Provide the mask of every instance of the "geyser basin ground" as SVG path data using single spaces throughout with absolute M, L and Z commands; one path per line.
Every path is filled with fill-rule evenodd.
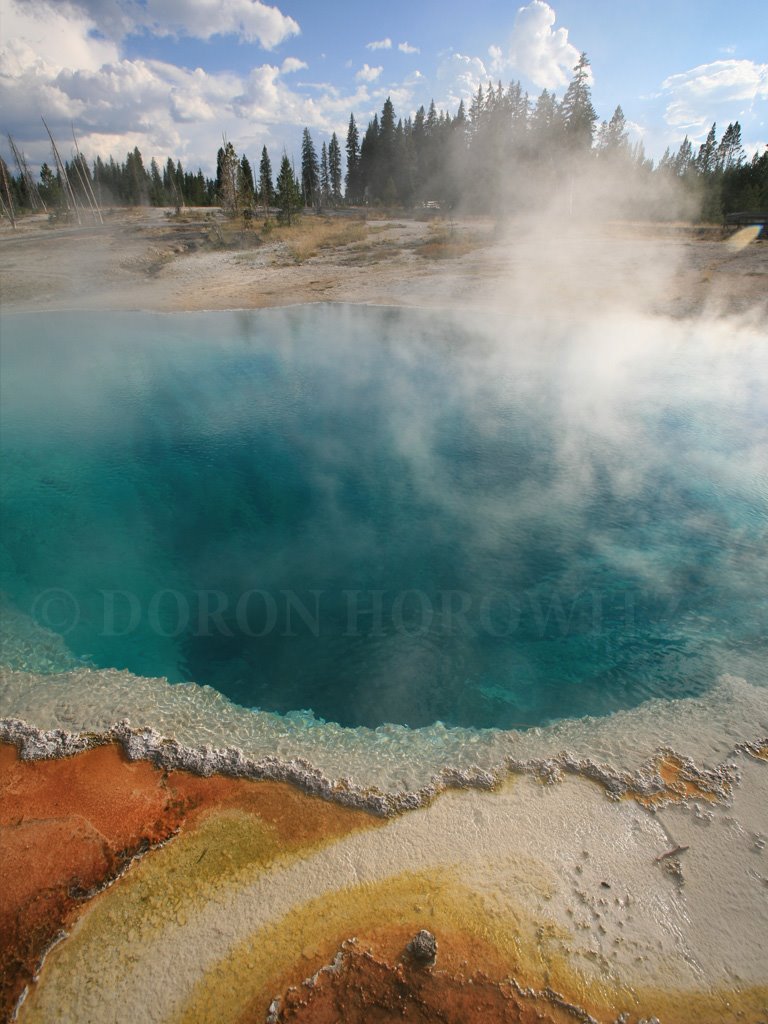
M 0 582 L 8 607 L 63 637 L 76 663 L 210 685 L 238 704 L 283 713 L 304 711 L 348 727 L 389 723 L 510 729 L 632 707 L 648 699 L 703 695 L 724 672 L 764 683 L 765 608 L 759 597 L 768 569 L 766 531 L 768 370 L 759 339 L 720 326 L 618 319 L 595 326 L 489 317 L 481 320 L 390 309 L 313 306 L 271 311 L 164 316 L 151 314 L 10 316 L 3 318 L 3 518 Z M 72 667 L 53 658 L 37 663 L 26 647 L 4 659 L 11 667 L 35 672 Z

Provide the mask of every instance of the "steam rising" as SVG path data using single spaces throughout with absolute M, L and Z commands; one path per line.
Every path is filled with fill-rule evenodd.
M 626 164 L 572 162 L 567 188 L 513 174 L 499 197 L 493 243 L 429 278 L 401 280 L 393 300 L 443 306 L 440 317 L 353 308 L 156 320 L 153 341 L 133 345 L 131 319 L 110 318 L 110 339 L 60 346 L 44 324 L 14 373 L 5 375 L 14 426 L 37 438 L 64 436 L 71 452 L 87 451 L 95 459 L 88 476 L 62 451 L 62 482 L 112 501 L 98 467 L 112 457 L 166 459 L 166 492 L 157 494 L 150 479 L 128 482 L 109 526 L 73 522 L 68 497 L 55 496 L 65 534 L 88 536 L 93 563 L 64 538 L 57 555 L 61 578 L 87 577 L 91 591 L 127 590 L 145 600 L 160 587 L 184 590 L 177 566 L 183 564 L 192 586 L 236 595 L 253 589 L 276 594 L 298 582 L 301 599 L 332 581 L 344 594 L 394 585 L 386 514 L 398 521 L 395 548 L 407 560 L 408 515 L 424 545 L 442 542 L 428 524 L 449 524 L 444 543 L 461 538 L 441 576 L 413 559 L 414 576 L 399 583 L 432 599 L 431 632 L 402 631 L 324 653 L 324 692 L 314 700 L 303 689 L 300 644 L 285 655 L 277 699 L 258 659 L 243 646 L 235 672 L 226 671 L 227 691 L 238 703 L 332 716 L 345 687 L 358 724 L 406 719 L 416 726 L 443 721 L 510 726 L 623 708 L 657 695 L 623 636 L 612 635 L 603 673 L 576 679 L 566 697 L 546 698 L 547 674 L 572 663 L 553 642 L 543 662 L 533 644 L 521 646 L 512 666 L 490 658 L 479 687 L 485 703 L 479 722 L 470 706 L 471 642 L 442 628 L 458 608 L 437 601 L 438 592 L 524 591 L 535 616 L 582 593 L 590 558 L 677 616 L 681 595 L 709 592 L 728 579 L 728 623 L 760 623 L 754 607 L 764 571 L 768 426 L 760 398 L 768 392 L 762 303 L 734 302 L 722 280 L 757 253 L 750 228 L 720 246 L 681 240 L 675 229 L 618 219 L 634 209 L 689 212 L 675 182 L 625 175 Z M 686 643 L 665 662 L 671 697 L 701 694 L 720 673 L 737 672 L 756 685 L 766 682 L 758 643 L 744 639 L 715 658 L 695 643 L 706 613 L 696 607 L 680 612 Z M 205 666 L 229 656 L 205 636 L 154 637 L 138 660 L 118 667 L 206 683 Z M 691 479 L 690 502 L 674 525 L 655 520 L 654 492 L 662 483 L 683 495 L 686 473 Z M 39 468 L 21 458 L 16 490 L 33 513 L 40 499 Z M 163 538 L 143 568 L 125 577 L 122 559 L 139 535 L 148 546 Z M 215 452 L 236 451 L 243 437 L 257 438 L 259 460 L 243 451 L 239 471 L 223 470 Z M 530 570 L 525 535 L 551 551 L 551 568 Z M 272 508 L 258 505 L 274 477 L 287 477 L 288 496 Z M 73 649 L 103 666 L 111 664 L 106 646 L 93 649 L 75 629 Z M 211 446 L 210 477 L 184 458 L 187 445 Z M 3 563 L 14 576 L 25 542 L 21 531 L 6 543 Z M 276 524 L 268 549 L 254 538 L 254 508 Z M 271 400 L 254 391 L 247 366 L 258 365 L 273 382 Z M 561 537 L 582 530 L 584 551 L 559 562 Z M 26 613 L 45 580 L 39 577 L 11 595 Z M 682 549 L 679 531 L 706 541 L 700 565 Z M 225 373 L 226 402 L 212 402 L 206 382 Z M 618 649 L 628 667 L 622 685 L 608 686 Z M 615 524 L 595 516 L 596 494 L 615 510 Z M 53 386 L 42 394 L 37 375 L 44 359 L 52 372 Z M 389 479 L 382 505 L 369 504 L 384 470 Z M 528 430 L 547 455 L 543 469 L 533 446 L 519 442 Z M 647 530 L 623 531 L 623 522 L 647 515 Z M 342 633 L 348 607 L 331 612 L 332 627 Z M 53 333 L 81 330 L 77 319 L 57 322 Z M 675 427 L 664 444 L 657 429 L 667 415 Z M 213 537 L 205 529 L 214 518 L 224 530 Z M 111 532 L 120 521 L 127 529 L 118 543 Z M 519 693 L 509 697 L 508 679 L 517 680 Z M 309 525 L 322 523 L 322 544 Z
M 93 333 L 93 321 L 72 317 L 65 332 L 81 341 L 59 346 L 53 386 L 39 390 L 39 359 L 64 321 L 36 323 L 37 338 L 22 338 L 4 375 L 10 432 L 63 446 L 57 464 L 70 472 L 50 477 L 43 454 L 15 462 L 13 487 L 38 509 L 37 535 L 64 530 L 54 545 L 58 576 L 28 568 L 23 584 L 11 568 L 9 589 L 26 612 L 47 586 L 66 587 L 78 596 L 82 621 L 100 622 L 104 590 L 134 593 L 145 617 L 158 590 L 227 594 L 223 629 L 195 630 L 196 611 L 176 639 L 173 621 L 151 629 L 117 667 L 216 684 L 241 704 L 289 711 L 304 708 L 349 724 L 400 720 L 510 726 L 625 707 L 652 696 L 700 693 L 725 671 L 765 681 L 755 598 L 764 570 L 768 428 L 757 398 L 768 391 L 768 374 L 759 331 L 727 319 L 679 321 L 646 314 L 582 308 L 572 301 L 570 317 L 456 313 L 450 316 L 332 307 L 261 314 L 144 319 L 138 343 L 134 316 L 112 317 L 110 342 Z M 253 639 L 234 611 L 240 596 L 253 591 L 280 596 L 288 589 L 312 611 L 312 593 L 324 593 L 317 626 L 287 640 L 284 618 L 267 630 L 261 605 Z M 667 639 L 664 655 L 643 653 L 625 605 L 626 590 Z M 114 664 L 114 640 L 89 638 L 78 624 L 69 641 L 104 667 Z M 28 558 L 29 519 L 6 540 L 8 566 Z M 376 590 L 387 592 L 383 629 L 373 629 L 367 615 Z M 521 608 L 513 651 L 496 641 Z M 111 513 L 95 520 L 78 495 Z M 362 620 L 348 595 L 361 594 Z M 397 594 L 410 591 L 409 604 L 397 606 Z

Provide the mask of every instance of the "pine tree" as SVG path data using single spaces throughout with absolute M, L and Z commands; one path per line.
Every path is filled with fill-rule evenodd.
M 505 104 L 510 127 L 513 135 L 522 138 L 527 132 L 530 113 L 530 104 L 527 92 L 523 91 L 519 80 L 509 86 L 505 99 Z
M 180 160 L 178 160 L 174 171 L 176 187 L 180 199 L 180 203 L 183 207 L 186 199 L 185 186 L 185 177 L 182 165 Z
M 206 194 L 205 179 L 200 168 L 196 174 L 189 172 L 185 174 L 185 182 L 184 189 L 187 202 L 193 206 L 202 206 L 206 205 Z
M 329 169 L 330 180 L 331 198 L 333 205 L 339 205 L 342 200 L 342 176 L 341 155 L 339 142 L 335 131 L 332 135 L 328 149 Z
M 444 193 L 447 204 L 452 208 L 459 204 L 467 194 L 469 150 L 468 145 L 469 141 L 468 126 L 464 104 L 461 100 L 456 115 L 448 126 L 447 141 L 447 146 L 444 175 Z
M 683 177 L 690 173 L 695 166 L 695 162 L 692 144 L 686 135 L 672 161 L 674 170 L 677 176 Z
M 46 205 L 52 208 L 56 208 L 60 203 L 62 199 L 61 188 L 56 175 L 47 163 L 43 162 L 40 169 L 39 180 L 39 190 L 42 198 Z
M 222 173 L 223 169 L 225 152 L 224 147 L 220 147 L 217 152 L 216 171 L 215 185 L 216 191 L 216 195 L 220 197 L 223 187 L 223 177 Z M 166 167 L 164 182 L 170 192 L 173 188 L 174 169 L 172 160 L 169 158 Z
M 105 180 L 105 166 L 101 157 L 97 156 L 94 163 L 93 169 L 94 191 L 100 206 L 103 201 L 103 184 Z M 41 174 L 42 176 L 42 167 Z
M 465 106 L 463 99 L 461 99 L 459 105 L 456 115 L 453 122 L 454 127 L 458 130 L 459 129 L 464 132 L 467 130 L 467 120 Z
M 427 188 L 430 196 L 442 204 L 447 203 L 447 195 L 449 188 L 449 173 L 448 163 L 451 138 L 451 121 L 442 109 L 438 113 L 432 101 L 425 124 L 426 136 L 426 154 Z
M 721 218 L 723 205 L 722 170 L 720 161 L 722 143 L 718 147 L 716 135 L 716 124 L 713 123 L 704 142 L 699 149 L 696 159 L 695 165 L 701 179 L 702 197 L 700 216 L 707 221 L 716 221 Z
M 271 163 L 266 146 L 263 146 L 259 168 L 259 196 L 265 211 L 265 216 L 270 206 L 274 205 L 275 197 Z
M 665 150 L 657 166 L 657 170 L 666 174 L 668 174 L 674 171 L 674 159 L 668 145 Z
M 395 180 L 397 174 L 396 159 L 396 122 L 394 106 L 389 96 L 385 102 L 382 110 L 375 150 L 375 165 L 372 169 L 371 180 L 372 198 L 384 201 L 388 206 L 397 201 L 397 195 Z
M 605 135 L 605 150 L 610 153 L 617 153 L 627 149 L 628 143 L 628 134 L 626 126 L 626 119 L 620 105 L 618 105 L 615 110 L 607 127 Z
M 425 125 L 426 113 L 422 104 L 417 110 L 414 118 L 410 138 L 411 161 L 413 178 L 413 189 L 414 197 L 418 199 L 425 199 L 426 167 L 426 138 Z
M 301 188 L 306 206 L 312 206 L 320 200 L 319 184 L 319 166 L 316 151 L 308 128 L 304 128 L 302 139 L 301 162 Z
M 238 188 L 243 206 L 247 208 L 251 207 L 255 200 L 256 190 L 251 166 L 246 156 L 244 154 L 240 161 L 238 172 Z
M 574 70 L 574 74 L 563 99 L 561 107 L 566 143 L 572 149 L 578 151 L 589 151 L 592 146 L 597 116 L 591 101 L 591 89 L 589 83 L 590 76 L 589 71 L 590 63 L 585 53 L 582 53 Z
M 728 125 L 717 150 L 716 163 L 719 170 L 726 172 L 740 166 L 745 162 L 745 156 L 741 141 L 741 127 L 739 121 Z
M 713 123 L 704 143 L 700 146 L 696 159 L 696 166 L 700 173 L 707 175 L 716 169 L 717 150 L 716 129 L 716 124 Z
M 100 192 L 102 184 L 108 196 L 110 202 L 114 202 L 119 195 L 119 173 L 114 158 L 110 155 L 108 163 L 102 165 L 100 169 L 101 178 L 100 181 Z
M 131 205 L 139 205 L 146 199 L 150 184 L 148 176 L 143 164 L 143 158 L 137 146 L 133 151 L 127 155 L 125 168 L 126 188 L 126 198 Z
M 603 121 L 597 135 L 596 148 L 597 154 L 601 160 L 610 162 L 615 165 L 628 164 L 634 163 L 637 168 L 642 168 L 645 164 L 645 153 L 636 147 L 630 147 L 626 121 L 621 106 L 617 106 L 609 122 Z
M 359 192 L 359 201 L 370 199 L 374 185 L 374 177 L 376 169 L 377 150 L 379 134 L 378 114 L 373 119 L 368 125 L 360 149 L 359 172 L 358 182 Z
M 165 205 L 165 192 L 163 186 L 163 180 L 156 159 L 152 158 L 150 166 L 150 177 L 151 181 L 150 190 L 150 201 L 153 206 L 161 206 Z
M 330 173 L 329 168 L 328 147 L 324 141 L 321 148 L 320 171 L 320 205 L 329 205 L 331 196 Z
M 301 210 L 303 203 L 302 192 L 293 170 L 291 163 L 286 153 L 284 152 L 276 183 L 275 202 L 279 208 L 282 219 L 291 225 L 294 214 Z
M 537 145 L 541 145 L 550 134 L 551 129 L 556 126 L 559 110 L 555 94 L 544 89 L 538 98 L 531 116 L 531 130 L 537 137 Z
M 169 156 L 163 170 L 162 181 L 165 199 L 165 202 L 175 206 L 180 206 L 180 198 L 177 197 L 175 183 L 175 169 L 173 161 Z M 219 154 L 223 155 L 223 150 L 219 150 Z M 218 156 L 217 158 L 217 168 L 218 166 Z
M 434 100 L 432 98 L 425 122 L 425 132 L 427 136 L 433 136 L 436 134 L 438 121 L 436 108 Z
M 359 134 L 354 117 L 351 113 L 350 117 L 346 141 L 347 170 L 346 179 L 346 199 L 348 203 L 355 204 L 361 202 L 360 164 L 360 151 Z
M 217 168 L 218 199 L 224 211 L 234 216 L 239 212 L 240 200 L 238 184 L 239 161 L 233 144 L 224 138 L 224 146 L 218 151 Z
M 471 102 L 468 116 L 470 137 L 473 139 L 477 137 L 480 131 L 484 117 L 485 105 L 485 99 L 482 85 L 478 85 L 478 90 Z

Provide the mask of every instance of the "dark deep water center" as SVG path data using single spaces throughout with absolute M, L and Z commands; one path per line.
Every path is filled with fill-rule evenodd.
M 650 321 L 589 327 L 488 317 L 480 322 L 425 311 L 307 306 L 254 313 L 7 315 L 2 320 L 2 515 L 0 583 L 6 605 L 57 633 L 86 664 L 209 684 L 243 706 L 314 715 L 346 725 L 444 724 L 509 728 L 630 707 L 650 698 L 702 693 L 724 671 L 764 680 L 768 554 L 768 362 L 760 346 L 694 325 Z

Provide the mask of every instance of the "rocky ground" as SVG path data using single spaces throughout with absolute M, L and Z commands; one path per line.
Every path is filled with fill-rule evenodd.
M 0 277 L 4 310 L 101 309 L 180 310 L 250 308 L 319 301 L 378 303 L 576 315 L 604 307 L 686 315 L 708 311 L 739 313 L 758 307 L 764 311 L 768 289 L 768 245 L 756 242 L 737 251 L 724 242 L 719 229 L 675 225 L 564 223 L 529 218 L 503 223 L 475 218 L 433 220 L 337 215 L 319 218 L 308 214 L 298 228 L 265 230 L 260 220 L 250 225 L 225 220 L 218 211 L 192 210 L 175 217 L 172 211 L 151 208 L 106 213 L 103 225 L 55 226 L 42 215 L 25 218 L 15 232 L 5 223 L 0 230 Z

